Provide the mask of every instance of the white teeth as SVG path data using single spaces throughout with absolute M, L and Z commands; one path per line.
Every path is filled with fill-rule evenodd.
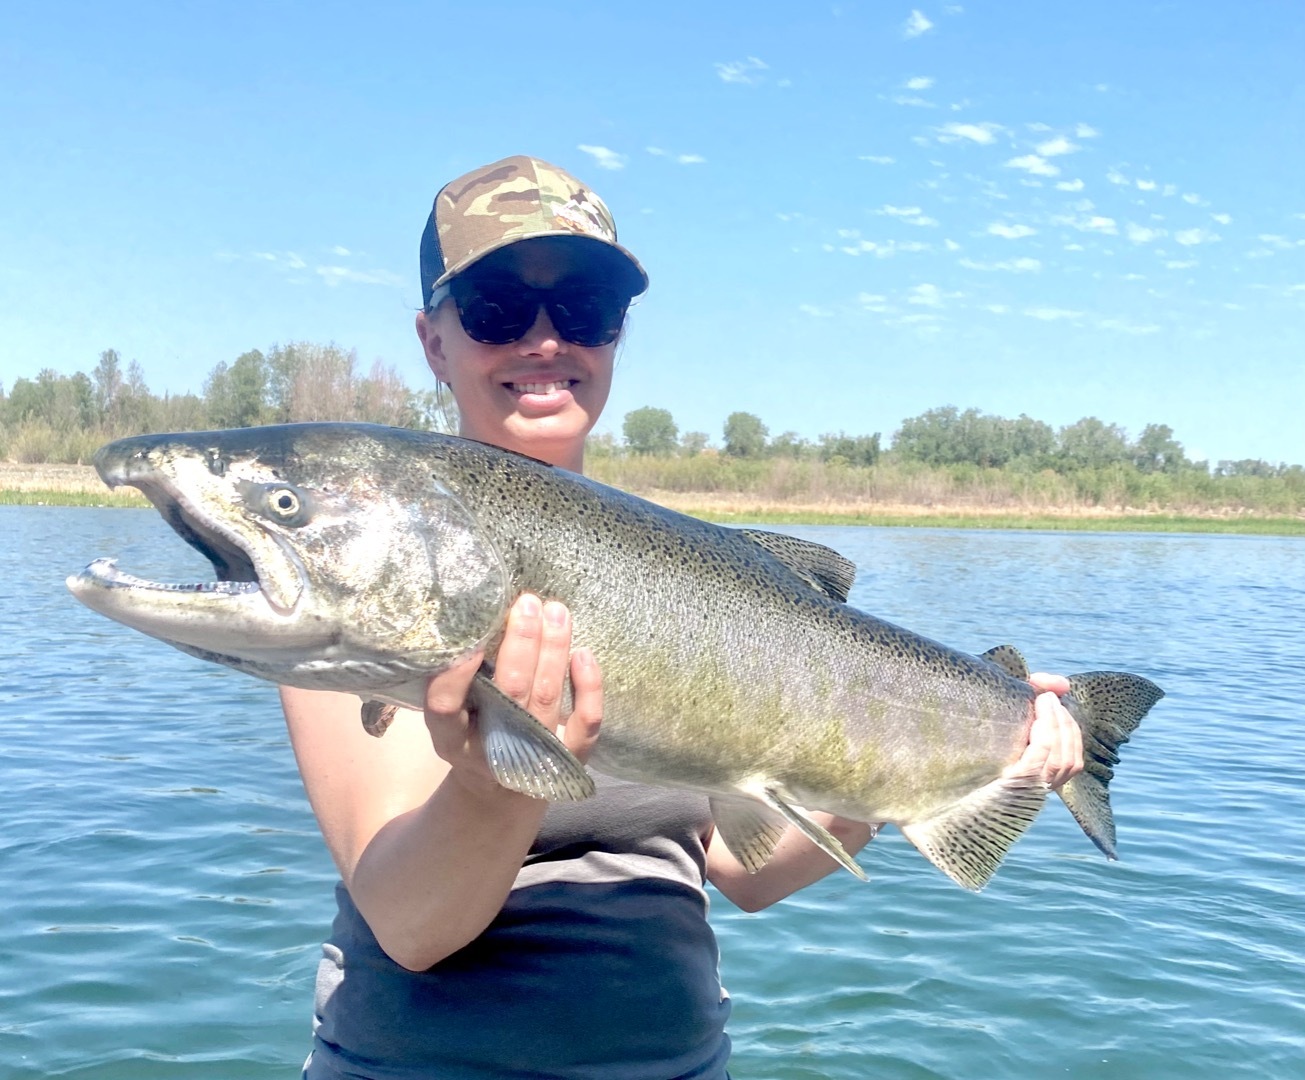
M 571 387 L 572 381 L 568 379 L 542 383 L 512 383 L 508 385 L 515 392 L 533 394 L 546 394 Z

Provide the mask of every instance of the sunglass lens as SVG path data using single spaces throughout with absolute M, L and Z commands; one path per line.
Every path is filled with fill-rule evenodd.
M 568 341 L 583 347 L 595 347 L 610 344 L 619 336 L 629 302 L 622 294 L 605 286 L 576 284 L 558 286 L 548 292 L 547 306 L 550 318 L 559 334 Z
M 538 312 L 538 300 L 517 282 L 469 281 L 458 282 L 455 278 L 455 286 L 452 291 L 463 329 L 471 338 L 484 344 L 500 345 L 516 341 L 523 337 L 534 323 Z

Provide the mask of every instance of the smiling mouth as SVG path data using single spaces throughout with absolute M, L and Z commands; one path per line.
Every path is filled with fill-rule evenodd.
M 559 379 L 546 382 L 510 382 L 503 384 L 511 391 L 518 394 L 548 394 L 563 390 L 568 390 L 577 385 L 579 380 L 573 379 Z

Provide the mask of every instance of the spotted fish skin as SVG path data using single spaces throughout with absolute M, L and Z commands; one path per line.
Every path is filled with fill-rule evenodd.
M 182 536 L 209 555 L 220 576 L 252 577 L 271 593 L 280 629 L 255 607 L 235 616 L 203 592 L 173 593 L 158 612 L 149 590 L 126 597 L 77 577 L 69 587 L 98 610 L 204 658 L 290 685 L 349 690 L 371 701 L 420 707 L 425 676 L 479 646 L 492 663 L 510 601 L 526 590 L 565 603 L 572 613 L 574 646 L 592 647 L 604 675 L 604 722 L 590 764 L 599 772 L 708 794 L 721 835 L 750 870 L 763 866 L 784 823 L 796 825 L 854 873 L 860 869 L 806 811 L 822 810 L 869 823 L 893 822 L 937 865 L 966 887 L 980 888 L 1046 800 L 1041 779 L 1019 772 L 1035 698 L 1021 656 L 1007 646 L 980 657 L 955 650 L 845 604 L 853 568 L 832 550 L 776 534 L 727 528 L 685 516 L 556 467 L 466 439 L 365 425 L 312 424 L 126 439 L 103 449 L 96 462 L 107 481 L 141 486 Z M 1061 791 L 1085 831 L 1112 858 L 1115 842 L 1107 789 L 1120 745 L 1163 692 L 1141 676 L 1100 671 L 1074 677 L 1066 705 L 1084 729 L 1089 768 Z M 586 784 L 567 754 L 481 686 L 478 713 L 499 781 L 542 797 L 583 798 Z M 239 625 L 239 634 L 194 628 Z

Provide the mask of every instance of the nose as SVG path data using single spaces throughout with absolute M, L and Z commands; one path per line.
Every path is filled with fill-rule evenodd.
M 535 321 L 529 330 L 518 342 L 518 348 L 522 356 L 540 356 L 546 358 L 551 358 L 564 351 L 565 344 L 550 320 L 546 307 L 542 303 L 538 309 Z

